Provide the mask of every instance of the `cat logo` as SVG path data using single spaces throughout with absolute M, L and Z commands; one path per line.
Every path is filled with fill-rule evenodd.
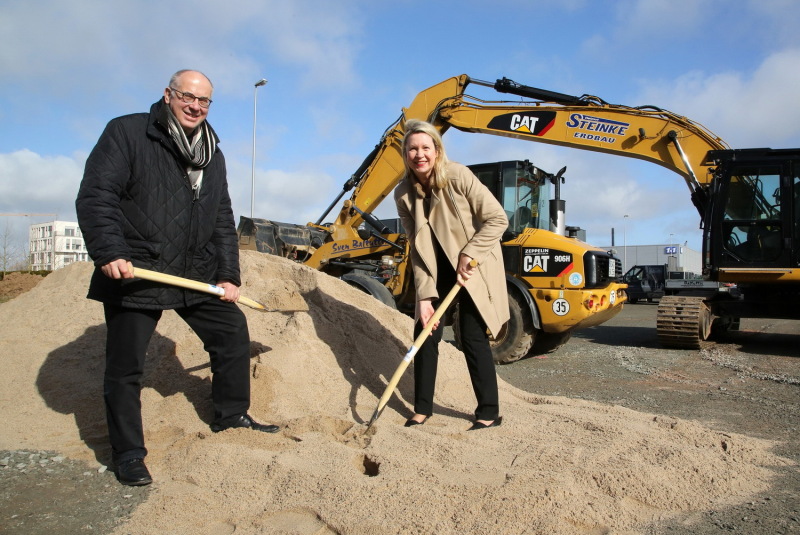
M 542 256 L 536 255 L 534 256 L 525 256 L 523 262 L 523 268 L 525 272 L 537 272 L 541 273 L 547 271 L 547 267 L 549 256 Z
M 529 111 L 525 112 L 503 114 L 493 117 L 489 122 L 487 127 L 494 130 L 534 136 L 544 136 L 551 127 L 555 124 L 556 112 L 542 111 Z
M 537 117 L 533 117 L 514 114 L 511 119 L 511 129 L 515 131 L 521 131 L 530 134 L 535 130 L 535 125 L 539 118 Z

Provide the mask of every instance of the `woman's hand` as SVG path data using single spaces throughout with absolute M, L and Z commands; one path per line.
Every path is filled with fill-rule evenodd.
M 469 279 L 475 272 L 477 265 L 470 256 L 463 254 L 460 254 L 456 273 L 457 277 L 457 282 L 463 287 Z
M 435 312 L 432 299 L 424 299 L 417 302 L 417 314 L 424 329 L 428 324 Z M 438 320 L 432 328 L 431 333 L 438 328 L 439 324 Z

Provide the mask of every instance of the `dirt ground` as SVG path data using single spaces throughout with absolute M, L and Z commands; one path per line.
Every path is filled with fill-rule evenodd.
M 576 333 L 568 344 L 548 355 L 498 367 L 499 377 L 511 385 L 537 396 L 558 396 L 631 409 L 649 414 L 697 422 L 716 431 L 776 441 L 775 453 L 794 462 L 775 468 L 780 474 L 767 490 L 739 505 L 676 515 L 643 528 L 642 535 L 745 533 L 755 535 L 800 533 L 800 355 L 800 325 L 787 321 L 743 320 L 742 331 L 700 351 L 664 350 L 658 346 L 655 333 L 655 304 L 627 305 L 620 315 L 603 325 Z M 158 486 L 135 488 L 120 486 L 106 467 L 67 458 L 58 452 L 20 449 L 0 451 L 0 533 L 39 535 L 58 533 L 83 533 L 106 534 L 115 532 L 145 503 Z M 207 533 L 240 533 L 234 526 L 219 524 Z M 531 444 L 545 431 L 530 428 Z M 287 526 L 286 530 L 270 532 L 301 533 Z M 599 530 L 591 534 L 612 534 L 616 531 Z M 550 455 L 544 446 L 535 450 Z M 382 433 L 389 433 L 388 422 Z M 560 424 L 555 418 L 549 424 Z
M 43 276 L 27 273 L 16 272 L 6 273 L 0 281 L 0 303 L 4 302 L 17 296 L 33 288 L 42 280 Z

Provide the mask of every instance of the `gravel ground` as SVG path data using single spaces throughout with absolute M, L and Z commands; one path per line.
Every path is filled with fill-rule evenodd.
M 99 470 L 84 463 L 68 459 L 54 452 L 42 451 L 16 450 L 12 451 L 0 451 L 0 532 L 19 535 L 42 535 L 87 533 L 102 534 L 109 533 L 133 511 L 135 507 L 147 499 L 150 487 L 127 487 L 119 484 L 114 474 L 103 467 Z
M 658 345 L 655 327 L 657 303 L 627 305 L 619 315 L 603 325 L 575 333 L 569 342 L 551 354 L 498 367 L 499 376 L 520 389 L 545 395 L 556 395 L 618 405 L 639 411 L 698 421 L 712 429 L 777 440 L 776 453 L 795 461 L 798 465 L 782 470 L 772 489 L 749 503 L 729 509 L 692 514 L 666 525 L 655 526 L 648 533 L 705 535 L 731 533 L 762 535 L 800 533 L 800 355 L 800 323 L 780 320 L 743 320 L 741 331 L 699 350 L 665 350 Z

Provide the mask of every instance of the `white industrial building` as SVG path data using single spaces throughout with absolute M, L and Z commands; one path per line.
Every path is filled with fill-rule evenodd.
M 78 222 L 60 221 L 52 221 L 44 223 L 30 225 L 29 232 L 30 269 L 35 271 L 42 270 L 52 271 L 78 261 L 90 261 Z
M 677 271 L 690 272 L 698 274 L 702 274 L 702 253 L 684 245 L 674 244 L 658 244 L 652 245 L 605 246 L 601 249 L 613 251 L 616 257 L 622 261 L 623 265 L 622 274 L 626 273 L 631 267 L 638 265 L 667 265 L 667 271 Z

